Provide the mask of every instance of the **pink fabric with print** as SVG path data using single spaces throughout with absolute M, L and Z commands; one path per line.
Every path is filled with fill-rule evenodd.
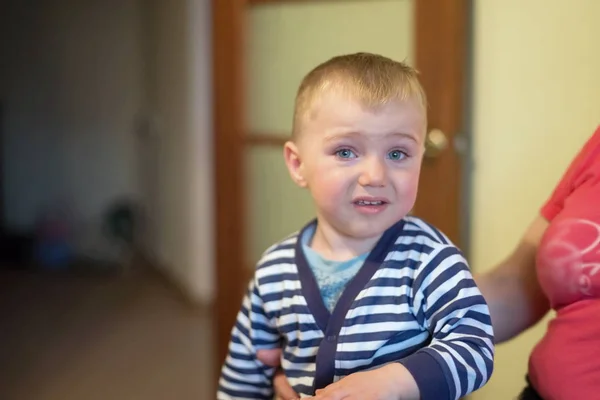
M 549 324 L 545 336 L 533 351 L 529 364 L 529 376 L 534 386 L 543 398 L 549 400 L 600 399 L 600 126 L 572 163 L 541 212 L 550 224 L 541 242 L 537 257 L 537 273 L 541 285 L 557 315 Z

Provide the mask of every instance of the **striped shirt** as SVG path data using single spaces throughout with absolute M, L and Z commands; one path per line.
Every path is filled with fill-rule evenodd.
M 221 400 L 234 399 L 273 399 L 272 378 L 275 371 L 255 359 L 257 350 L 283 347 L 282 368 L 295 391 L 302 396 L 313 395 L 316 390 L 353 373 L 379 367 L 391 362 L 401 362 L 413 376 L 424 400 L 458 399 L 483 386 L 492 375 L 494 350 L 492 326 L 488 308 L 471 275 L 466 261 L 458 249 L 439 231 L 418 218 L 406 217 L 384 233 L 357 274 L 348 285 L 331 313 L 325 308 L 317 284 L 304 255 L 299 237 L 317 222 L 312 222 L 300 232 L 269 248 L 259 262 L 233 329 L 228 355 L 222 370 L 217 398 Z

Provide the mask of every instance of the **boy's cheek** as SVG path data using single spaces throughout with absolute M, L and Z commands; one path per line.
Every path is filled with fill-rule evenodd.
M 403 171 L 397 175 L 393 177 L 395 187 L 399 189 L 404 192 L 412 192 L 416 193 L 418 189 L 419 179 L 420 173 L 420 169 L 414 168 L 414 169 Z
M 342 194 L 343 190 L 339 183 L 335 180 L 325 179 L 320 179 L 315 181 L 310 189 L 312 197 L 313 197 L 318 207 L 330 209 L 339 207 L 341 201 L 343 201 Z

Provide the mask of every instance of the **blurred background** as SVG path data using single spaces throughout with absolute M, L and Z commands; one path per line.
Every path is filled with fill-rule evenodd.
M 594 0 L 442 1 L 447 17 L 439 13 L 415 20 L 420 0 L 240 1 L 166 0 L 0 0 L 0 398 L 9 400 L 84 399 L 212 399 L 225 322 L 217 317 L 236 312 L 247 272 L 267 246 L 302 226 L 314 212 L 308 194 L 294 187 L 286 172 L 280 148 L 290 131 L 294 93 L 303 75 L 317 64 L 337 54 L 368 50 L 417 65 L 431 53 L 461 69 L 448 72 L 445 64 L 439 66 L 441 80 L 431 62 L 422 68 L 431 102 L 439 116 L 448 108 L 458 115 L 439 118 L 435 125 L 448 142 L 438 155 L 427 161 L 432 175 L 440 165 L 456 169 L 451 188 L 458 202 L 442 213 L 456 215 L 447 228 L 467 254 L 475 273 L 491 268 L 512 249 L 580 147 L 600 122 L 599 2 Z M 513 341 L 498 348 L 494 377 L 472 400 L 513 399 L 523 386 L 529 352 L 544 330 L 547 319 Z M 456 48 L 437 47 L 423 37 L 445 23 L 462 34 Z M 424 183 L 425 197 L 433 196 L 435 185 Z M 239 221 L 239 229 L 220 222 Z

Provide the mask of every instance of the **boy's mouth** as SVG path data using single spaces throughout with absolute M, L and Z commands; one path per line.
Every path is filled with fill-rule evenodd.
M 387 204 L 383 201 L 379 200 L 372 201 L 362 200 L 358 200 L 353 203 L 360 206 L 379 206 L 385 204 Z
M 381 207 L 389 204 L 390 203 L 388 199 L 383 197 L 368 197 L 364 196 L 366 197 L 358 197 L 354 199 L 353 200 L 353 205 L 361 207 Z
M 386 209 L 390 202 L 385 198 L 365 197 L 354 199 L 352 203 L 354 207 L 359 213 L 367 215 L 371 215 L 378 214 Z

